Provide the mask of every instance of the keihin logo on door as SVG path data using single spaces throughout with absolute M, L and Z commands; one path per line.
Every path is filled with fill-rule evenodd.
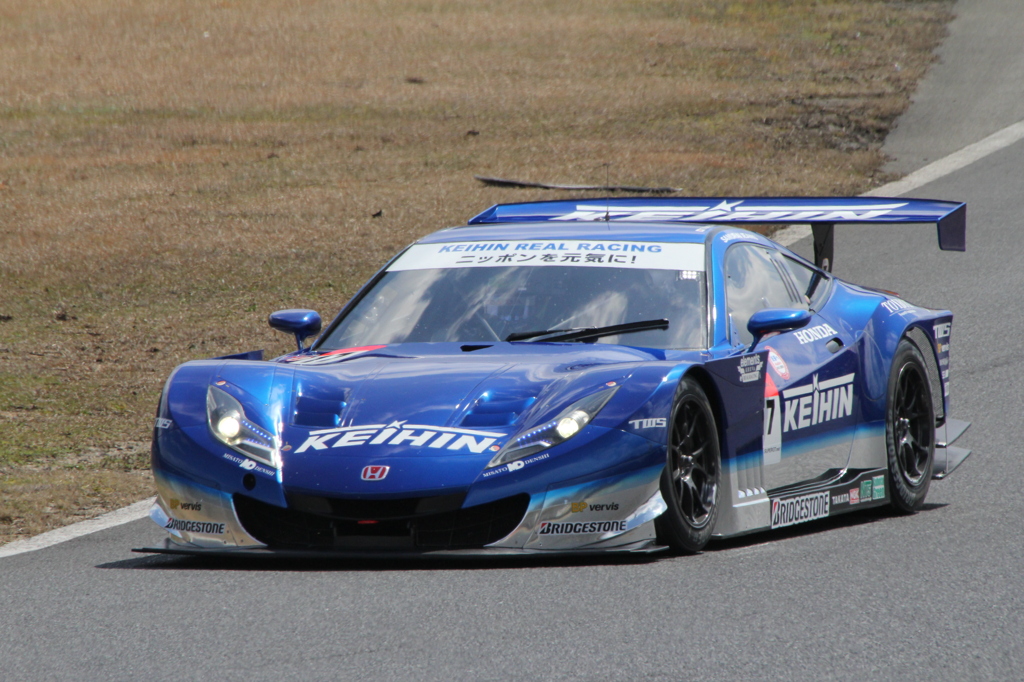
M 389 471 L 390 467 L 385 465 L 370 465 L 363 468 L 361 476 L 362 480 L 371 481 L 381 480 L 385 478 Z

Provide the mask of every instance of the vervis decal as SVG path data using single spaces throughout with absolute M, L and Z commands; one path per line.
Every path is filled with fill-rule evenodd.
M 604 511 L 618 511 L 619 507 L 619 503 L 596 503 L 592 504 L 585 501 L 571 503 L 571 511 L 575 513 L 587 511 L 599 512 Z

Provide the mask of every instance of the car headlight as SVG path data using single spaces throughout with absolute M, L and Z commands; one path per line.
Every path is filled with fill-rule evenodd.
M 207 402 L 208 423 L 210 430 L 216 439 L 241 454 L 276 468 L 279 467 L 279 454 L 276 439 L 273 435 L 248 419 L 240 402 L 224 391 L 211 385 L 208 389 Z
M 619 387 L 615 387 L 592 394 L 572 404 L 550 421 L 521 433 L 510 441 L 492 458 L 487 468 L 498 466 L 514 460 L 520 459 L 559 444 L 571 438 L 581 431 L 592 420 L 611 398 Z

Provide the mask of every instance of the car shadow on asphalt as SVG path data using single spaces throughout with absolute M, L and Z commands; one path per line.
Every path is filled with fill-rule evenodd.
M 399 555 L 384 558 L 378 557 L 281 556 L 269 555 L 228 557 L 222 556 L 192 556 L 161 554 L 149 554 L 130 559 L 98 564 L 95 568 L 129 570 L 318 572 L 333 571 L 358 572 L 522 569 L 645 564 L 690 557 L 666 550 L 653 553 L 562 555 L 541 556 L 534 554 L 489 557 L 449 555 L 443 558 L 412 555 Z M 763 544 L 772 544 L 844 528 L 863 526 L 878 522 L 903 518 L 888 507 L 879 507 L 777 529 L 721 540 L 712 540 L 702 554 L 709 556 Z M 948 506 L 944 503 L 925 503 L 919 513 L 923 514 Z

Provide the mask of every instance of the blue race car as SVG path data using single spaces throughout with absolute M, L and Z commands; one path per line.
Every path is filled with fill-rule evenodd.
M 432 233 L 399 253 L 356 294 L 323 332 L 317 312 L 287 309 L 270 315 L 270 326 L 296 336 L 297 351 L 268 361 L 258 352 L 185 363 L 174 370 L 162 393 L 154 430 L 151 465 L 159 494 L 150 517 L 169 533 L 163 545 L 140 551 L 193 554 L 432 555 L 677 551 L 698 553 L 712 537 L 731 537 L 884 505 L 906 514 L 921 508 L 931 481 L 948 475 L 970 452 L 950 445 L 968 425 L 948 417 L 951 312 L 920 308 L 894 294 L 844 282 L 831 275 L 833 228 L 842 223 L 935 223 L 941 249 L 965 250 L 965 204 L 899 199 L 628 199 L 496 205 L 459 227 Z M 814 264 L 739 224 L 811 224 L 814 237 Z

